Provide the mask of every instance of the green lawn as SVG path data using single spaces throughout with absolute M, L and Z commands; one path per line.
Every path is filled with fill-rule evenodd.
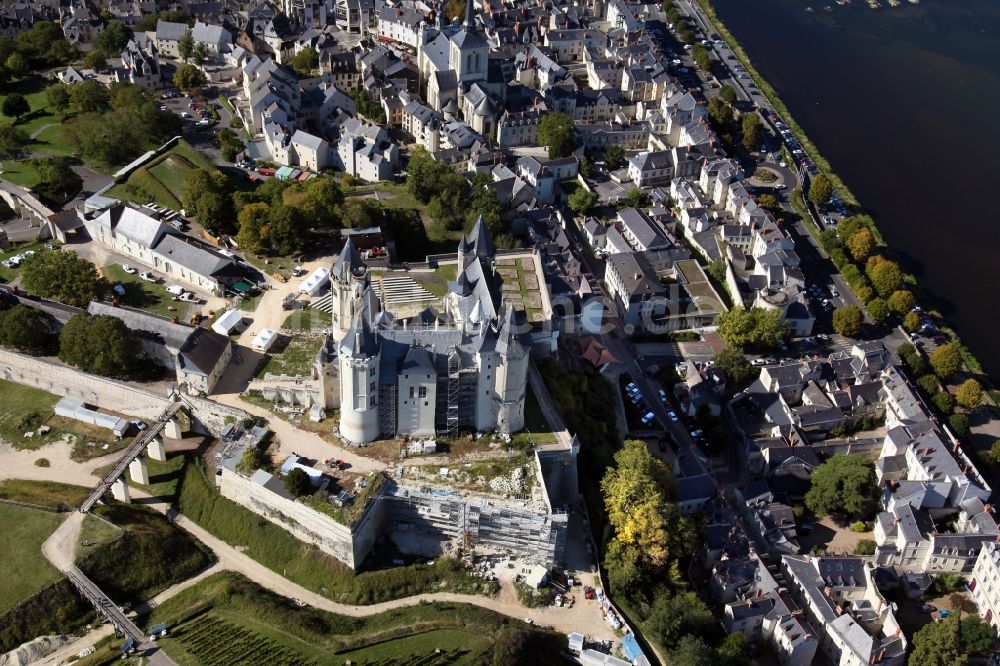
M 48 111 L 45 90 L 49 84 L 39 76 L 33 76 L 17 82 L 16 84 L 5 86 L 5 93 L 0 96 L 0 106 L 9 94 L 16 92 L 22 94 L 29 104 L 31 111 L 19 120 L 15 118 L 6 116 L 0 113 L 0 122 L 12 123 L 30 135 L 34 131 L 47 124 L 59 121 L 58 117 Z
M 120 264 L 111 264 L 101 268 L 101 272 L 112 284 L 121 283 L 125 290 L 125 295 L 121 297 L 121 305 L 143 310 L 165 317 L 179 316 L 182 321 L 186 321 L 186 315 L 191 306 L 186 303 L 173 300 L 172 296 L 167 293 L 163 284 L 146 282 L 139 277 L 138 273 L 134 274 L 125 273 Z M 133 266 L 141 272 L 142 266 Z
M 66 515 L 0 503 L 0 525 L 5 526 L 0 532 L 0 569 L 5 573 L 0 578 L 0 615 L 61 577 L 59 573 L 41 554 L 41 545 L 63 520 Z
M 340 664 L 349 663 L 387 666 L 434 665 L 471 663 L 477 657 L 483 663 L 501 663 L 491 660 L 493 640 L 506 628 L 522 632 L 521 650 L 515 650 L 504 663 L 523 663 L 529 655 L 538 658 L 532 663 L 559 663 L 559 650 L 565 648 L 566 638 L 477 607 L 461 604 L 421 604 L 364 617 L 347 617 L 308 607 L 300 607 L 233 572 L 223 572 L 210 577 L 155 608 L 146 621 L 146 626 L 165 622 L 169 635 L 159 641 L 165 652 L 180 663 L 217 664 Z
M 213 163 L 204 155 L 185 142 L 180 140 L 173 148 L 131 173 L 126 181 L 115 185 L 108 192 L 109 196 L 144 204 L 151 202 L 178 211 L 182 206 L 187 174 L 196 169 L 215 169 Z
M 39 133 L 32 144 L 32 148 L 35 152 L 42 153 L 54 156 L 66 156 L 74 153 L 76 149 L 64 142 L 63 135 L 64 125 L 57 124 L 46 128 Z
M 267 361 L 258 371 L 257 377 L 263 378 L 266 373 L 278 375 L 308 375 L 325 338 L 317 331 L 311 331 L 312 313 L 308 310 L 291 313 L 286 319 L 280 331 L 279 337 L 270 350 Z
M 100 549 L 102 546 L 119 538 L 123 535 L 123 530 L 104 522 L 93 515 L 86 514 L 77 543 L 77 551 L 76 556 L 77 560 L 83 559 L 92 551 Z
M 75 506 L 83 501 L 90 492 L 90 488 L 54 482 L 31 481 L 15 479 L 7 479 L 0 482 L 0 498 L 42 505 L 57 509 L 63 506 Z
M 25 188 L 30 189 L 36 186 L 41 180 L 36 168 L 27 160 L 6 160 L 2 162 L 3 170 L 0 177 L 10 182 Z

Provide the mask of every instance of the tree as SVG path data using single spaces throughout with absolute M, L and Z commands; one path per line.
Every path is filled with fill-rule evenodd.
M 759 376 L 759 369 L 751 365 L 742 352 L 732 347 L 726 347 L 714 357 L 715 366 L 725 372 L 727 383 L 727 391 L 734 392 L 747 385 Z
M 762 207 L 774 213 L 780 212 L 781 208 L 780 203 L 777 198 L 777 197 L 771 194 L 763 194 L 758 197 L 758 204 Z
M 890 313 L 890 310 L 885 300 L 879 298 L 875 298 L 867 303 L 867 310 L 870 317 L 875 323 L 881 323 L 887 319 Z
M 876 479 L 873 465 L 862 458 L 850 455 L 835 455 L 818 467 L 811 477 L 811 486 L 805 497 L 806 508 L 818 515 L 827 515 L 831 513 L 857 515 L 866 511 L 875 487 Z
M 468 212 L 466 216 L 466 228 L 469 229 L 481 218 L 487 226 L 492 236 L 496 237 L 504 234 L 507 230 L 504 207 L 500 202 L 495 191 L 485 187 L 473 188 Z
M 990 449 L 989 455 L 996 464 L 1000 464 L 1000 439 L 995 440 Z
M 49 107 L 60 114 L 64 114 L 70 105 L 70 96 L 66 84 L 56 84 L 46 88 L 46 99 Z
M 731 105 L 726 103 L 720 97 L 716 97 L 709 100 L 707 107 L 710 118 L 716 126 L 721 128 L 730 125 L 733 121 L 733 110 Z
M 107 58 L 103 51 L 98 49 L 94 49 L 89 51 L 84 58 L 84 66 L 96 72 L 101 72 L 105 70 L 107 66 Z
M 711 611 L 696 593 L 688 591 L 672 595 L 665 590 L 657 593 L 644 626 L 657 642 L 669 649 L 678 645 L 684 637 L 711 638 L 716 630 L 716 623 Z
M 267 237 L 268 225 L 270 217 L 270 206 L 266 203 L 251 203 L 242 207 L 237 215 L 237 219 L 239 227 L 236 240 L 240 247 L 257 254 L 264 252 L 269 248 L 269 242 Z
M 233 218 L 232 185 L 224 174 L 214 170 L 200 169 L 188 173 L 185 183 L 184 206 L 187 213 L 194 216 L 202 225 L 211 230 L 221 229 Z
M 940 412 L 946 415 L 952 412 L 956 403 L 954 396 L 945 390 L 932 395 L 931 401 Z
M 309 475 L 299 467 L 295 467 L 286 474 L 284 478 L 284 485 L 286 490 L 294 497 L 300 497 L 312 493 L 312 484 Z
M 26 132 L 19 128 L 8 124 L 0 124 L 0 154 L 10 157 L 15 157 L 21 154 L 31 141 L 30 137 Z
M 606 165 L 609 169 L 617 168 L 623 161 L 625 157 L 625 152 L 618 144 L 613 144 L 606 147 L 603 154 Z
M 921 319 L 919 314 L 911 311 L 904 316 L 903 325 L 906 330 L 911 332 L 915 332 L 921 328 L 922 324 Z
M 940 390 L 940 384 L 938 378 L 932 374 L 926 374 L 918 377 L 917 382 L 918 386 L 929 396 L 934 397 Z
M 741 632 L 737 632 L 732 634 L 727 635 L 717 650 L 719 666 L 749 666 L 750 662 L 748 641 L 745 635 Z
M 863 261 L 870 257 L 875 248 L 875 239 L 870 229 L 866 228 L 862 228 L 847 239 L 845 244 L 853 257 L 856 261 Z
M 22 284 L 27 291 L 33 294 L 78 307 L 85 307 L 93 300 L 102 294 L 106 286 L 91 262 L 80 258 L 72 251 L 51 251 L 37 253 L 27 258 L 23 265 L 22 276 Z
M 271 209 L 268 236 L 268 240 L 274 253 L 282 255 L 289 255 L 298 253 L 304 247 L 309 226 L 308 222 L 301 210 L 291 206 L 278 206 Z
M 189 29 L 182 38 L 178 42 L 178 53 L 185 62 L 193 55 L 194 47 L 194 42 L 191 31 Z
M 140 366 L 141 344 L 136 336 L 121 319 L 107 315 L 93 316 L 84 312 L 74 316 L 66 323 L 60 336 L 59 359 L 90 373 L 113 377 L 125 377 L 133 374 Z
M 343 203 L 340 210 L 341 222 L 345 228 L 363 228 L 370 227 L 378 223 L 379 215 L 379 211 L 375 204 L 370 200 L 360 197 L 356 197 L 347 200 Z
M 584 214 L 597 204 L 598 198 L 596 194 L 581 187 L 571 194 L 568 199 L 568 205 L 577 214 Z
M 70 199 L 82 187 L 82 179 L 71 167 L 67 158 L 57 157 L 55 158 L 39 158 L 31 160 L 32 165 L 39 176 L 40 180 L 32 189 L 45 201 L 56 204 L 61 204 Z
M 4 100 L 0 108 L 5 116 L 16 118 L 19 121 L 21 117 L 30 112 L 30 106 L 24 96 L 18 93 L 10 93 Z
M 964 414 L 951 414 L 948 418 L 948 424 L 957 438 L 962 438 L 968 437 L 971 432 L 969 418 Z
M 789 329 L 787 322 L 782 321 L 780 313 L 774 310 L 767 310 L 759 308 L 753 308 L 746 310 L 739 308 L 734 308 L 721 314 L 717 320 L 717 332 L 729 345 L 739 349 L 750 347 L 761 349 L 769 349 L 777 347 Z
M 48 316 L 38 309 L 25 305 L 19 304 L 4 312 L 0 313 L 0 344 L 31 354 L 43 354 L 52 351 L 53 343 L 55 339 L 54 329 Z
M 890 310 L 894 313 L 900 316 L 904 316 L 912 310 L 915 304 L 915 300 L 912 292 L 907 290 L 895 290 L 889 297 L 887 303 Z
M 808 195 L 811 202 L 818 207 L 827 204 L 831 199 L 833 192 L 833 187 L 832 183 L 827 175 L 823 173 L 818 173 L 812 180 L 810 184 Z
M 610 524 L 616 529 L 613 542 L 617 547 L 631 552 L 635 560 L 644 561 L 655 567 L 666 565 L 669 555 L 667 521 L 664 511 L 666 503 L 664 489 L 657 481 L 657 477 L 664 475 L 663 463 L 652 457 L 644 443 L 629 439 L 615 456 L 615 466 L 609 469 L 600 484 Z
M 27 60 L 20 54 L 16 52 L 8 56 L 4 64 L 7 75 L 14 79 L 19 79 L 30 73 L 30 66 Z
M 628 192 L 624 201 L 625 207 L 638 208 L 644 205 L 647 201 L 647 197 L 638 188 L 633 187 Z
M 755 113 L 743 114 L 741 121 L 742 133 L 742 146 L 749 152 L 756 151 L 760 147 L 761 139 L 761 128 L 759 116 Z
M 706 48 L 700 44 L 696 44 L 691 51 L 691 56 L 695 64 L 701 69 L 706 72 L 710 72 L 711 60 L 710 55 Z
M 973 378 L 968 379 L 959 386 L 955 394 L 957 403 L 961 406 L 967 409 L 974 409 L 981 403 L 983 391 L 980 383 Z
M 670 654 L 670 663 L 674 666 L 717 666 L 714 651 L 702 638 L 695 636 L 683 636 L 677 643 L 676 648 Z
M 834 329 L 837 333 L 846 337 L 855 337 L 860 333 L 863 320 L 861 309 L 856 306 L 843 306 L 835 310 L 832 317 L 832 321 Z
M 201 42 L 197 42 L 194 46 L 191 57 L 192 61 L 195 65 L 200 67 L 207 60 L 208 54 L 206 43 Z
M 71 85 L 69 92 L 73 106 L 81 113 L 101 113 L 107 111 L 110 107 L 110 95 L 109 90 L 95 80 L 88 80 Z
M 889 296 L 900 288 L 902 281 L 902 272 L 897 263 L 892 261 L 879 258 L 880 260 L 873 263 L 867 271 L 868 276 L 877 293 L 884 298 Z M 872 257 L 869 262 L 876 258 Z
M 538 128 L 538 140 L 540 144 L 548 148 L 549 159 L 555 159 L 569 156 L 576 149 L 578 144 L 576 138 L 573 118 L 565 113 L 556 112 L 545 114 Z
M 204 73 L 194 65 L 188 64 L 183 64 L 176 69 L 173 79 L 173 83 L 181 90 L 194 90 L 203 86 L 207 82 Z
M 729 105 L 734 104 L 737 99 L 737 94 L 734 88 L 727 84 L 720 88 L 718 97 L 724 102 Z
M 106 26 L 94 39 L 94 47 L 105 54 L 120 54 L 124 50 L 132 36 L 130 30 L 119 21 L 110 21 Z
M 960 369 L 962 362 L 958 343 L 950 343 L 940 346 L 929 353 L 929 361 L 933 370 L 939 377 L 944 378 L 950 377 Z
M 292 58 L 292 67 L 300 77 L 306 77 L 319 67 L 319 55 L 315 48 L 310 46 L 303 49 Z
M 928 623 L 914 634 L 912 642 L 913 649 L 907 662 L 909 666 L 965 666 L 972 655 L 980 655 L 988 653 L 995 638 L 995 632 L 989 625 L 985 625 L 978 616 L 960 617 L 960 613 L 955 613 L 941 621 Z

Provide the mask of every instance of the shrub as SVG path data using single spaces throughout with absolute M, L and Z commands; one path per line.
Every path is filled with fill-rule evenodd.
M 921 376 L 917 379 L 917 383 L 920 387 L 928 396 L 933 397 L 939 392 L 940 388 L 939 381 L 936 376 L 930 374 L 926 374 Z
M 941 573 L 935 578 L 930 590 L 935 596 L 942 596 L 962 590 L 965 584 L 965 580 L 961 575 L 950 573 Z
M 853 522 L 850 526 L 851 532 L 862 533 L 867 531 L 867 527 L 865 523 L 861 520 Z
M 877 545 L 875 541 L 870 539 L 862 539 L 856 544 L 853 553 L 857 555 L 867 556 L 874 555 Z
M 953 414 L 948 417 L 948 424 L 956 436 L 956 437 L 963 438 L 967 437 L 970 433 L 970 427 L 968 417 L 963 414 Z
M 973 409 L 981 403 L 982 397 L 982 386 L 974 379 L 970 378 L 961 384 L 958 388 L 956 394 L 957 404 L 968 409 Z
M 945 391 L 941 391 L 934 395 L 931 399 L 934 404 L 939 411 L 944 414 L 950 414 L 954 408 L 955 404 L 955 399 L 951 394 Z

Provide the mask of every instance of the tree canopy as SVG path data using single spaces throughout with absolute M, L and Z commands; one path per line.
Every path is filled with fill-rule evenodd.
M 140 363 L 141 345 L 137 337 L 119 318 L 106 315 L 93 316 L 85 312 L 72 317 L 65 325 L 60 336 L 59 359 L 90 373 L 113 377 L 121 377 L 130 376 L 138 370 Z
M 833 187 L 832 183 L 827 175 L 823 173 L 818 173 L 811 181 L 808 193 L 809 198 L 812 203 L 817 206 L 823 206 L 829 202 L 833 193 Z
M 890 310 L 897 315 L 904 316 L 912 310 L 915 304 L 915 299 L 912 292 L 907 290 L 895 290 L 889 297 L 887 301 Z
M 734 116 L 732 106 L 724 101 L 718 96 L 709 100 L 707 107 L 710 119 L 720 128 L 727 126 L 733 122 Z
M 30 160 L 39 176 L 39 181 L 32 189 L 42 200 L 48 203 L 58 205 L 67 201 L 78 192 L 82 184 L 82 178 L 71 167 L 69 160 L 64 157 L 43 157 Z
M 199 169 L 187 173 L 183 202 L 186 212 L 196 218 L 200 224 L 211 230 L 217 230 L 230 224 L 234 217 L 232 194 L 232 185 L 225 175 L 213 169 Z
M 17 92 L 9 94 L 5 97 L 0 108 L 5 116 L 16 118 L 18 121 L 23 116 L 30 112 L 30 105 L 24 96 Z
M 106 285 L 91 262 L 80 258 L 72 251 L 44 251 L 28 257 L 24 263 L 22 273 L 22 285 L 30 293 L 78 307 L 86 307 L 89 302 L 102 294 Z
M 23 129 L 7 124 L 0 124 L 0 155 L 7 157 L 15 157 L 20 155 L 31 141 L 29 136 Z
M 598 198 L 595 193 L 580 187 L 571 194 L 568 199 L 568 205 L 576 214 L 584 214 L 596 205 Z
M 119 21 L 110 21 L 98 34 L 94 39 L 94 47 L 107 56 L 116 57 L 122 53 L 132 36 L 131 31 L 123 24 Z
M 811 477 L 811 486 L 805 497 L 805 503 L 808 509 L 817 515 L 840 514 L 858 515 L 866 511 L 876 487 L 876 479 L 873 465 L 862 458 L 850 455 L 835 455 L 818 467 Z
M 284 477 L 284 485 L 286 490 L 294 497 L 300 497 L 312 493 L 312 485 L 308 473 L 297 467 L 289 471 Z
M 762 130 L 759 116 L 755 113 L 747 113 L 742 116 L 741 120 L 742 138 L 741 142 L 744 149 L 751 152 L 756 150 L 760 147 Z
M 863 228 L 846 239 L 846 246 L 856 261 L 864 261 L 874 252 L 876 244 L 874 236 L 869 228 Z
M 748 347 L 760 349 L 769 349 L 777 347 L 787 332 L 788 326 L 787 322 L 783 321 L 778 311 L 759 308 L 753 308 L 746 310 L 739 308 L 734 308 L 721 314 L 717 320 L 718 327 L 717 332 L 729 345 L 741 349 Z
M 576 149 L 578 144 L 575 133 L 575 122 L 573 118 L 565 113 L 557 112 L 544 115 L 538 127 L 538 140 L 540 144 L 547 147 L 550 160 L 569 156 Z
M 973 409 L 981 403 L 983 394 L 982 387 L 977 380 L 970 378 L 961 384 L 956 391 L 956 400 L 959 405 L 967 409 Z
M 715 356 L 714 360 L 716 367 L 722 370 L 726 375 L 728 392 L 734 392 L 744 387 L 757 378 L 760 372 L 759 368 L 752 366 L 742 352 L 732 347 L 727 347 Z
M 38 309 L 24 305 L 19 304 L 6 311 L 0 313 L 0 344 L 31 354 L 45 354 L 52 351 L 55 338 L 55 332 L 50 318 Z
M 658 643 L 669 649 L 677 646 L 687 638 L 695 637 L 701 639 L 712 638 L 717 632 L 717 623 L 711 611 L 696 593 L 689 591 L 673 594 L 660 594 L 655 598 L 644 626 Z
M 191 64 L 182 64 L 176 70 L 173 79 L 173 83 L 181 90 L 194 90 L 205 85 L 207 81 L 204 73 L 197 67 Z
M 873 255 L 868 261 L 866 268 L 866 272 L 877 293 L 884 298 L 888 297 L 902 286 L 902 271 L 896 262 Z
M 315 48 L 308 46 L 303 49 L 292 58 L 292 67 L 299 76 L 304 77 L 310 74 L 319 67 L 319 55 Z
M 702 44 L 696 44 L 692 49 L 690 53 L 694 62 L 698 67 L 706 72 L 710 72 L 711 60 L 710 55 L 707 49 Z
M 939 377 L 946 378 L 954 374 L 960 369 L 962 362 L 958 343 L 949 343 L 936 347 L 929 355 L 929 361 L 934 371 Z
M 856 306 L 849 305 L 838 308 L 833 312 L 832 321 L 834 329 L 837 333 L 846 337 L 855 337 L 860 333 L 863 320 L 861 309 Z
M 983 622 L 976 614 L 962 618 L 959 613 L 954 613 L 940 622 L 932 622 L 925 625 L 914 634 L 912 641 L 913 650 L 908 659 L 909 666 L 964 666 L 972 656 L 988 654 L 997 633 L 990 625 Z

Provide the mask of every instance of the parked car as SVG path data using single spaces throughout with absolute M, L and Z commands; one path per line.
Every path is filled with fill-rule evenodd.
M 672 411 L 668 411 L 668 416 L 672 422 L 677 422 L 679 421 L 678 417 L 676 413 Z
M 170 285 L 166 287 L 167 294 L 168 293 L 175 296 L 180 296 L 185 293 L 185 289 L 178 285 Z
M 184 292 L 178 296 L 179 300 L 184 302 L 197 303 L 201 300 L 194 294 L 190 292 Z
M 655 417 L 654 412 L 648 412 L 642 417 L 641 422 L 645 425 L 650 425 Z
M 937 607 L 934 605 L 929 603 L 925 603 L 920 606 L 920 611 L 928 613 L 932 612 L 937 611 Z
M 658 394 L 661 401 L 661 402 L 666 403 L 667 401 L 667 396 L 664 390 L 662 388 L 658 390 Z
M 134 268 L 127 264 L 122 264 L 121 268 L 125 273 L 130 274 L 136 274 L 137 270 Z
M 144 422 L 139 419 L 132 419 L 130 422 L 140 431 L 145 430 L 147 426 Z
M 159 280 L 151 272 L 147 271 L 143 271 L 143 272 L 139 274 L 140 279 L 150 282 L 156 282 Z

